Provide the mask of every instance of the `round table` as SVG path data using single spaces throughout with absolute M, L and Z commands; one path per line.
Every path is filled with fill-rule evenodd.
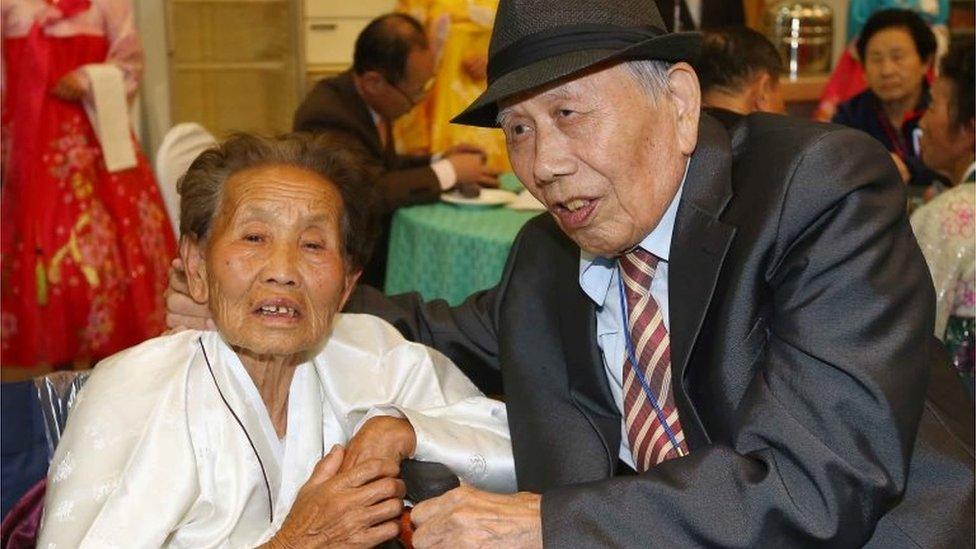
M 384 292 L 390 294 L 417 291 L 427 300 L 441 298 L 452 304 L 457 304 L 476 291 L 489 288 L 498 283 L 510 248 L 518 232 L 527 221 L 542 212 L 513 210 L 505 207 L 476 207 L 442 203 L 400 208 L 393 217 Z M 503 187 L 510 188 L 511 182 L 503 178 Z

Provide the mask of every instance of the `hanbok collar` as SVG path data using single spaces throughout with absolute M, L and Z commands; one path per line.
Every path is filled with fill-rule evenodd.
M 257 389 L 236 353 L 215 331 L 201 335 L 200 344 L 213 380 L 225 404 L 251 445 L 264 476 L 271 511 L 269 521 L 279 527 L 287 514 L 281 510 L 290 508 L 298 491 L 308 478 L 317 461 L 324 455 L 323 423 L 322 418 L 323 395 L 322 384 L 316 369 L 308 362 L 298 365 L 289 390 L 287 431 L 284 440 L 279 440 L 270 417 Z

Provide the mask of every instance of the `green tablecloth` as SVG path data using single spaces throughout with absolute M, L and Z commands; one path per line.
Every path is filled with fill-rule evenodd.
M 535 211 L 517 211 L 502 207 L 480 208 L 443 203 L 400 208 L 394 215 L 391 232 L 385 288 L 387 294 L 417 291 L 426 299 L 442 298 L 453 304 L 457 304 L 474 292 L 491 287 L 499 281 L 511 245 L 518 232 L 527 221 L 541 212 Z M 502 179 L 503 187 L 511 189 L 519 183 L 508 176 Z

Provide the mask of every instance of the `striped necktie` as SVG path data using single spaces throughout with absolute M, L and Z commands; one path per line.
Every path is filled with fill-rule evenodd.
M 633 352 L 638 362 L 639 373 L 631 362 L 630 353 L 626 356 L 623 371 L 624 415 L 628 438 L 636 470 L 642 472 L 663 461 L 686 454 L 687 450 L 671 385 L 672 380 L 669 336 L 659 307 L 650 293 L 650 287 L 658 261 L 657 257 L 643 249 L 637 248 L 619 258 L 620 273 L 624 286 L 628 315 L 627 321 Z M 678 444 L 676 449 L 662 423 L 662 416 Z M 647 396 L 648 388 L 656 401 L 657 410 Z M 647 385 L 646 390 L 641 381 L 641 373 Z

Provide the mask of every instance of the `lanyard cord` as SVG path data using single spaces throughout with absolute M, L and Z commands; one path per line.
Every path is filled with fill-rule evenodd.
M 623 274 L 618 264 L 618 284 L 623 323 L 624 323 L 625 340 L 628 358 L 645 394 L 666 434 L 672 446 L 677 452 L 679 456 L 685 456 L 684 452 L 681 448 L 656 399 L 636 358 L 628 322 L 628 309 L 624 291 Z M 631 452 L 638 451 L 632 447 Z

